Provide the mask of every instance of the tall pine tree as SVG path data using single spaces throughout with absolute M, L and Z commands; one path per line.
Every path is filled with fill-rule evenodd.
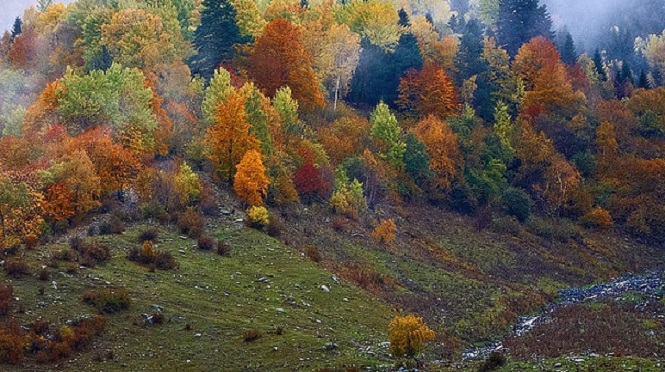
M 421 69 L 424 62 L 416 37 L 410 32 L 401 35 L 394 52 L 390 53 L 375 45 L 364 37 L 361 43 L 361 52 L 358 66 L 351 82 L 351 88 L 348 98 L 351 102 L 369 107 L 375 106 L 381 101 L 394 106 L 397 99 L 400 80 L 409 69 Z M 405 11 L 401 10 L 399 24 L 406 27 L 411 24 Z
M 552 26 L 552 22 L 545 5 L 539 5 L 539 0 L 500 0 L 499 5 L 499 17 L 497 27 L 497 36 L 500 43 L 508 52 L 513 57 L 522 45 L 537 36 L 542 36 L 550 40 L 554 37 L 551 30 Z
M 236 21 L 236 11 L 229 0 L 203 0 L 203 10 L 201 14 L 201 23 L 194 33 L 194 38 L 193 43 L 198 53 L 190 59 L 190 66 L 194 74 L 198 74 L 202 77 L 208 79 L 212 76 L 215 69 L 224 61 L 228 61 L 234 57 L 235 52 L 234 45 L 248 42 L 249 38 L 241 35 L 239 28 Z

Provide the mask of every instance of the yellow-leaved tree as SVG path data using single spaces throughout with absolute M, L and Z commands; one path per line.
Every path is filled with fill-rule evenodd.
M 423 351 L 427 343 L 435 338 L 435 332 L 428 327 L 423 321 L 423 319 L 412 314 L 404 316 L 396 316 L 389 325 L 390 339 L 390 351 L 396 357 L 403 357 L 414 358 Z

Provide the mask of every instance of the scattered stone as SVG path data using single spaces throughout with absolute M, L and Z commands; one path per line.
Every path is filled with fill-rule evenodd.
M 339 278 L 335 275 L 332 275 L 331 278 L 336 284 L 340 284 Z
M 321 285 L 320 288 L 322 290 L 325 292 L 330 292 L 330 289 L 325 285 Z
M 269 279 L 265 277 L 262 277 L 258 279 L 257 282 L 265 283 L 269 283 L 270 281 Z
M 56 281 L 52 281 L 52 286 L 54 290 L 55 290 L 59 289 L 57 287 L 57 283 Z
M 285 310 L 282 308 L 276 308 L 275 310 L 279 313 L 285 313 Z
M 179 238 L 183 240 L 187 240 L 187 237 L 185 236 L 181 236 L 183 235 L 179 236 Z
M 194 333 L 194 337 L 200 337 L 203 335 L 200 333 L 196 333 L 195 335 Z
M 562 363 L 557 363 L 553 366 L 556 368 L 558 368 L 562 367 Z
M 276 346 L 271 349 L 274 351 L 278 351 L 278 346 L 277 348 Z
M 338 346 L 335 342 L 331 342 L 323 347 L 323 349 L 327 351 L 331 351 L 337 349 L 338 347 Z

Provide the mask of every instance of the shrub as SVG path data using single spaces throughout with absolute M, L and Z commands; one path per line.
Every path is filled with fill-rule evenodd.
M 332 219 L 332 226 L 334 230 L 338 232 L 342 232 L 346 229 L 347 225 L 347 221 L 342 217 L 338 216 Z
M 496 370 L 502 367 L 507 363 L 506 358 L 504 354 L 497 352 L 492 352 L 488 358 L 484 363 L 479 369 L 479 372 L 488 372 Z
M 162 251 L 157 251 L 154 261 L 156 268 L 162 270 L 167 270 L 174 269 L 178 267 L 178 265 L 175 259 L 170 252 Z
M 192 208 L 188 208 L 187 210 L 179 215 L 177 223 L 181 234 L 185 234 L 195 239 L 199 238 L 202 234 L 203 230 L 203 221 L 200 215 Z
M 397 357 L 403 357 L 414 358 L 423 351 L 427 342 L 435 339 L 435 332 L 425 325 L 421 317 L 410 314 L 405 316 L 397 316 L 390 322 L 389 326 L 390 338 L 390 350 L 393 355 Z
M 173 269 L 178 266 L 174 258 L 169 252 L 156 250 L 152 241 L 148 240 L 143 243 L 141 249 L 137 248 L 131 249 L 127 257 L 130 261 L 138 262 L 138 263 L 152 268 L 152 270 L 157 269 L 164 270 Z
M 78 262 L 85 266 L 89 267 L 93 267 L 99 264 L 102 264 L 108 261 L 111 257 L 110 252 L 110 248 L 104 245 L 97 242 L 93 242 L 89 243 L 85 243 L 80 246 L 78 252 Z
M 491 229 L 495 232 L 501 234 L 509 234 L 515 236 L 519 236 L 521 228 L 521 226 L 517 220 L 513 217 L 504 216 L 493 219 L 491 223 Z
M 581 218 L 581 221 L 584 226 L 591 227 L 607 228 L 611 227 L 613 223 L 612 218 L 609 212 L 601 207 L 594 208 Z
M 143 243 L 146 241 L 153 241 L 157 238 L 158 234 L 158 229 L 154 227 L 147 228 L 149 229 L 144 230 L 140 233 L 138 237 L 138 241 L 139 243 Z
M 200 238 L 199 238 L 197 242 L 198 249 L 206 251 L 210 251 L 214 248 L 215 243 L 214 239 L 208 236 L 204 236 Z
M 110 221 L 110 230 L 111 234 L 122 234 L 125 230 L 125 225 L 123 221 L 119 217 L 115 216 L 113 216 Z
M 210 186 L 204 183 L 201 192 L 201 198 L 199 204 L 202 213 L 208 216 L 219 216 L 219 205 L 216 198 L 214 193 L 211 189 Z
M 243 333 L 243 338 L 245 342 L 250 342 L 255 340 L 261 337 L 261 332 L 256 329 L 248 329 L 250 330 L 245 330 Z
M 532 212 L 533 202 L 528 193 L 518 188 L 508 187 L 503 192 L 501 197 L 502 205 L 504 212 L 517 218 L 522 224 L 528 219 Z
M 220 240 L 220 241 L 217 242 L 217 254 L 221 256 L 229 256 L 231 251 L 231 247 L 225 242 Z
M 272 237 L 276 238 L 280 237 L 282 232 L 283 226 L 280 220 L 277 218 L 271 215 L 269 218 L 269 223 L 267 227 L 267 234 Z
M 268 210 L 264 207 L 260 206 L 251 206 L 247 211 L 247 215 L 246 224 L 253 228 L 260 229 L 269 224 L 269 214 Z
M 23 239 L 23 243 L 25 244 L 26 248 L 30 250 L 35 248 L 39 245 L 40 241 L 38 237 L 34 234 L 30 234 Z
M 50 271 L 46 268 L 42 268 L 38 273 L 38 279 L 42 281 L 47 281 L 50 277 Z
M 320 253 L 316 247 L 310 245 L 305 248 L 305 255 L 314 262 L 320 263 L 319 262 L 321 261 L 322 257 Z
M 14 299 L 13 294 L 13 287 L 11 284 L 8 284 L 0 286 L 0 316 L 6 315 L 8 313 L 12 303 Z
M 81 247 L 82 247 L 84 242 L 82 238 L 78 236 L 72 236 L 74 237 L 70 238 L 69 243 L 70 248 L 75 251 L 80 251 Z
M 9 260 L 5 263 L 4 269 L 7 275 L 13 278 L 19 278 L 25 275 L 29 275 L 29 267 L 27 263 L 19 259 L 15 259 Z
M 100 312 L 111 314 L 129 308 L 130 302 L 131 302 L 128 291 L 123 288 L 105 288 L 107 289 L 88 290 L 83 295 L 83 302 L 96 308 Z
M 387 220 L 382 220 L 379 224 L 374 230 L 372 234 L 373 236 L 378 242 L 389 243 L 395 239 L 396 235 L 397 228 L 395 222 L 391 218 Z

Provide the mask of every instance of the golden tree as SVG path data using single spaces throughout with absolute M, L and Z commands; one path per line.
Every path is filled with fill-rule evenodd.
M 217 171 L 217 176 L 230 182 L 233 178 L 236 166 L 241 160 L 244 154 L 249 150 L 258 149 L 259 145 L 258 141 L 254 136 L 250 134 L 250 125 L 247 121 L 247 116 L 245 112 L 245 100 L 240 94 L 232 94 L 227 97 L 226 102 L 220 103 L 217 112 L 215 125 L 207 130 L 207 134 L 206 143 L 209 148 L 209 157 L 212 161 Z
M 404 357 L 414 358 L 424 350 L 427 342 L 435 339 L 435 332 L 425 325 L 422 318 L 410 314 L 405 316 L 396 316 L 389 325 L 390 339 L 390 350 L 393 355 L 397 357 Z
M 234 189 L 239 197 L 252 206 L 259 206 L 263 205 L 263 198 L 266 194 L 270 183 L 266 175 L 266 171 L 262 161 L 261 154 L 256 150 L 248 150 L 245 154 L 240 162 L 237 166 L 237 171 L 234 180 Z
M 431 115 L 419 122 L 413 131 L 417 138 L 425 144 L 428 153 L 430 157 L 430 168 L 434 173 L 434 188 L 446 192 L 451 189 L 453 180 L 457 178 L 461 172 L 463 159 L 459 150 L 458 141 L 458 137 L 445 122 L 443 122 L 433 115 Z

